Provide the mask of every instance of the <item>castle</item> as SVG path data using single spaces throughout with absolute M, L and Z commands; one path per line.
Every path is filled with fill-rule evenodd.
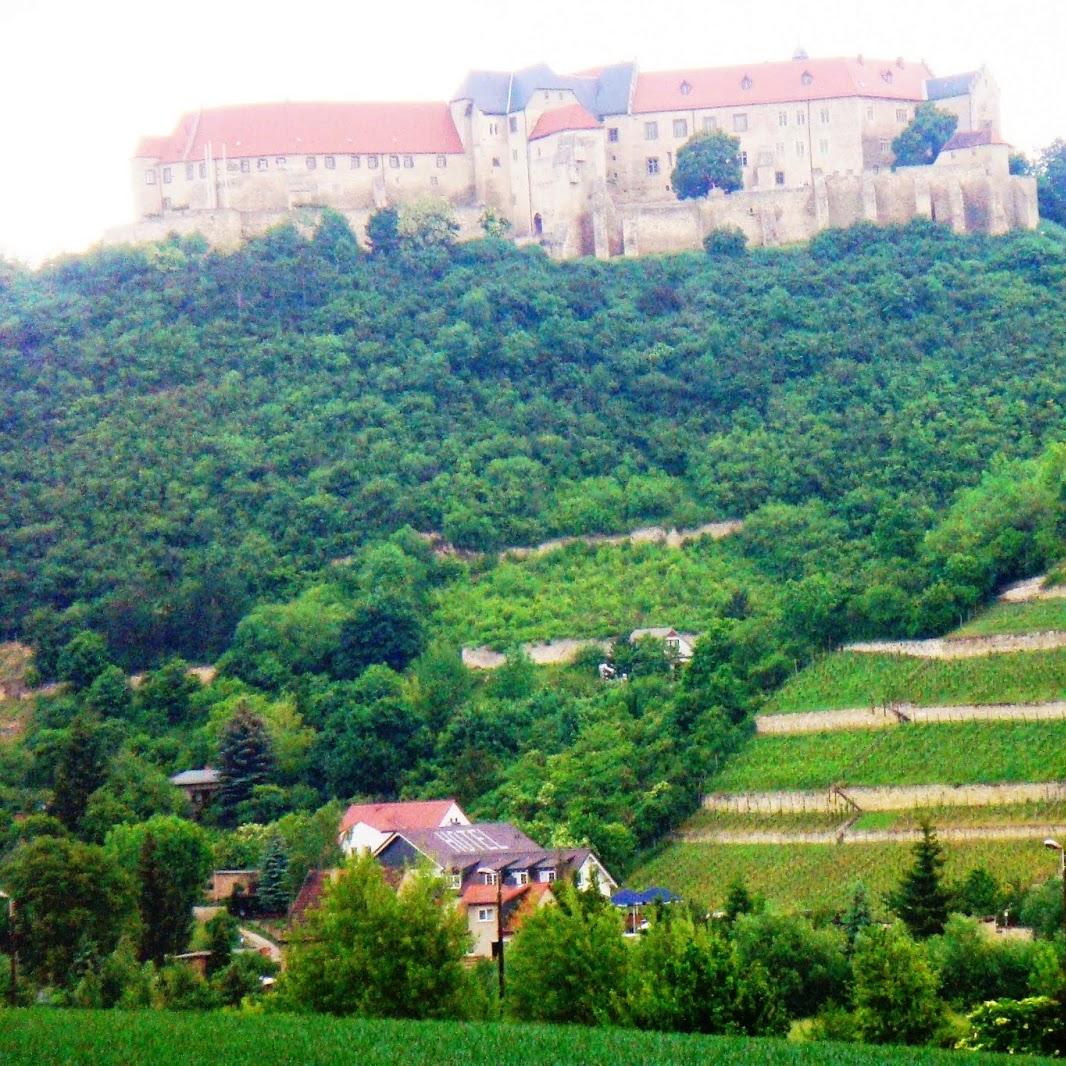
M 824 228 L 865 220 L 886 223 L 926 216 L 961 231 L 997 233 L 1037 225 L 1034 181 L 1008 174 L 1008 147 L 1000 135 L 999 91 L 986 69 L 937 79 L 924 63 L 856 57 L 813 60 L 800 50 L 791 60 L 725 68 L 643 72 L 630 62 L 563 76 L 542 65 L 515 72 L 471 71 L 448 103 L 276 103 L 209 109 L 184 115 L 171 135 L 143 139 L 131 163 L 138 223 L 110 233 L 110 240 L 136 240 L 198 230 L 218 245 L 227 246 L 289 218 L 327 206 L 343 211 L 358 231 L 374 210 L 429 196 L 449 201 L 466 234 L 474 235 L 486 207 L 508 221 L 516 241 L 541 243 L 553 257 L 634 255 L 699 247 L 705 235 L 715 228 L 739 227 L 756 246 L 803 240 Z M 717 128 L 739 137 L 744 188 L 728 196 L 716 191 L 703 200 L 678 201 L 669 183 L 678 150 L 696 133 Z M 891 143 L 926 99 L 959 116 L 958 130 L 932 166 L 892 168 Z

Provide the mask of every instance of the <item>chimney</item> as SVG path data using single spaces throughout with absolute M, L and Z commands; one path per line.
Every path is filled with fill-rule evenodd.
M 792 56 L 793 61 L 805 61 L 809 59 L 809 55 L 801 45 L 797 45 Z

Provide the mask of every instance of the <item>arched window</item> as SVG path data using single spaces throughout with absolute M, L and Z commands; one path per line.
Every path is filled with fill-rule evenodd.
M 539 237 L 543 235 L 543 220 L 540 213 L 536 213 L 533 217 L 533 225 L 534 235 Z

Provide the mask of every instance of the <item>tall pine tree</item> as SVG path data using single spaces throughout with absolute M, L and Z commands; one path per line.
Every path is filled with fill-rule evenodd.
M 234 823 L 238 805 L 251 797 L 253 788 L 268 781 L 274 766 L 272 743 L 264 721 L 242 702 L 224 728 L 219 747 L 219 770 L 221 781 L 220 800 L 222 820 L 230 824 Z
M 82 711 L 75 717 L 60 749 L 53 780 L 53 798 L 50 810 L 67 828 L 76 831 L 85 812 L 89 797 L 107 778 L 107 753 L 98 720 Z
M 905 923 L 913 936 L 923 938 L 942 933 L 948 916 L 950 895 L 942 880 L 942 870 L 946 859 L 933 827 L 927 822 L 922 822 L 922 838 L 914 846 L 914 865 L 903 877 L 898 887 L 886 895 L 886 904 Z
M 286 881 L 289 863 L 288 855 L 281 837 L 275 833 L 268 840 L 261 857 L 257 894 L 260 907 L 267 913 L 282 913 L 287 909 L 289 897 Z

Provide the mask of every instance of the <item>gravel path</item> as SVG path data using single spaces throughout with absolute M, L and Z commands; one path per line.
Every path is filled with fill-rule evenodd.
M 803 844 L 843 844 L 908 843 L 922 839 L 921 829 L 881 830 L 858 830 L 841 828 L 840 830 L 783 832 L 758 831 L 682 832 L 675 837 L 678 842 L 738 845 L 753 844 L 776 845 Z M 1066 825 L 1041 823 L 979 827 L 965 827 L 937 826 L 937 836 L 942 841 L 1029 839 L 1038 840 L 1066 835 Z
M 844 645 L 843 650 L 848 652 L 894 654 L 922 658 L 945 659 L 955 659 L 1007 653 L 1048 650 L 1066 647 L 1066 632 L 1054 630 L 1039 633 L 1015 634 L 952 638 L 935 638 L 927 640 L 861 642 Z

